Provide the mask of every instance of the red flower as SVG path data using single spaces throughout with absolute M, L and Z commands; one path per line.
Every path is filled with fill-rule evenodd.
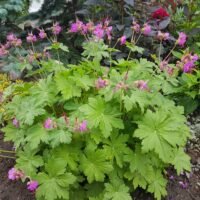
M 168 17 L 169 15 L 165 9 L 161 7 L 162 8 L 160 8 L 156 10 L 152 13 L 152 18 L 157 19 L 163 19 L 164 17 Z

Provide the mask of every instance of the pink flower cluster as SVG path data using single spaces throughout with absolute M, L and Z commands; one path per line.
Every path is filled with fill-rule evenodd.
M 27 183 L 27 189 L 32 192 L 35 192 L 38 187 L 38 185 L 39 185 L 37 181 L 31 180 Z
M 62 28 L 58 22 L 56 22 L 55 24 L 54 22 L 52 29 L 52 33 L 55 35 L 59 35 L 61 33 L 62 29 Z
M 71 28 L 70 26 L 69 32 L 74 33 L 81 33 L 83 35 L 90 34 L 94 35 L 97 39 L 101 39 L 105 37 L 106 35 L 108 40 L 111 40 L 112 36 L 112 26 L 109 26 L 110 20 L 106 19 L 102 22 L 101 22 L 96 25 L 92 22 L 85 23 L 77 19 L 76 22 L 71 24 Z
M 189 53 L 187 54 L 182 56 L 181 61 L 178 61 L 177 64 L 178 67 L 181 68 L 184 73 L 191 73 L 195 67 L 195 63 L 199 58 L 197 54 L 191 55 L 193 54 Z
M 142 27 L 135 21 L 132 22 L 132 27 L 131 27 L 134 32 L 136 33 L 140 33 L 140 32 L 144 35 L 148 36 L 151 32 L 152 30 L 151 26 L 147 23 L 143 24 L 143 27 Z
M 88 122 L 85 120 L 84 120 L 81 122 L 79 122 L 76 118 L 74 131 L 76 132 L 83 133 L 88 131 L 87 124 L 88 126 Z
M 19 122 L 15 117 L 12 121 L 12 124 L 17 128 L 19 128 L 20 123 Z
M 8 49 L 13 46 L 14 47 L 18 47 L 22 45 L 22 41 L 21 39 L 16 37 L 17 36 L 12 33 L 11 33 L 7 35 L 7 42 L 3 45 L 0 46 L 0 57 L 3 56 L 7 55 L 9 53 Z M 42 29 L 38 29 L 39 31 L 38 36 L 32 33 L 28 33 L 27 38 L 26 36 L 26 41 L 29 43 L 33 43 L 37 41 L 39 39 L 43 39 L 47 38 L 47 36 L 46 32 Z M 60 23 L 54 23 L 52 27 L 52 32 L 54 35 L 58 35 L 62 31 L 62 27 L 58 24 Z
M 13 180 L 19 180 L 19 179 L 24 177 L 25 176 L 23 172 L 14 168 L 11 168 L 8 172 L 8 179 Z
M 43 126 L 44 128 L 48 130 L 53 130 L 51 129 L 55 128 L 55 124 L 51 118 L 47 118 L 44 123 Z
M 134 84 L 139 90 L 143 90 L 148 91 L 149 89 L 147 83 L 147 81 L 142 80 L 138 80 L 134 82 Z
M 168 33 L 164 33 L 160 31 L 158 31 L 157 38 L 162 41 L 164 40 L 164 41 L 169 39 L 169 33 L 167 32 Z
M 87 122 L 88 121 L 84 120 L 79 124 L 78 131 L 82 133 L 82 132 L 86 132 L 87 130 Z
M 26 40 L 28 43 L 32 43 L 37 41 L 37 39 L 36 35 L 34 35 L 31 33 L 30 32 L 26 38 Z
M 120 40 L 120 45 L 124 45 L 126 43 L 126 39 L 127 39 L 125 35 L 121 37 Z
M 18 38 L 12 33 L 11 33 L 7 35 L 7 40 L 5 44 L 4 45 L 0 45 L 0 57 L 8 55 L 9 51 L 7 50 L 13 46 L 14 47 L 16 47 L 21 46 L 22 42 L 22 40 Z
M 87 127 L 87 122 L 88 121 L 84 120 L 81 122 L 80 122 L 76 119 L 73 129 L 73 131 L 77 132 L 81 132 L 82 133 L 87 131 L 88 130 Z M 51 118 L 47 118 L 43 124 L 43 127 L 47 130 L 51 130 L 55 128 L 57 128 L 57 126 L 56 122 L 54 122 Z M 68 128 L 70 124 L 69 117 L 67 117 L 64 113 L 63 117 L 66 123 L 66 125 Z
M 108 84 L 108 80 L 100 78 L 98 78 L 98 79 L 95 83 L 96 88 L 98 89 L 105 88 Z
M 177 42 L 177 44 L 183 47 L 186 42 L 187 38 L 187 35 L 185 33 L 181 32 L 180 31 L 179 36 L 176 42 Z
M 128 90 L 129 89 L 129 85 L 124 82 L 125 81 L 120 81 L 116 86 L 114 90 L 114 92 L 117 92 L 119 90 Z
M 150 25 L 146 23 L 143 25 L 142 32 L 143 34 L 147 36 L 151 33 L 152 30 Z
M 8 54 L 8 50 L 7 50 L 5 45 L 1 45 L 0 48 L 0 57 L 6 56 Z
M 160 70 L 162 71 L 166 71 L 168 74 L 169 75 L 171 76 L 172 74 L 173 76 L 174 70 L 171 66 L 170 68 L 168 61 L 164 60 L 160 62 Z
M 18 38 L 12 33 L 11 33 L 7 35 L 7 43 L 5 43 L 10 45 L 8 45 L 9 47 L 12 46 L 16 47 L 21 46 L 22 42 L 22 40 Z
M 139 24 L 137 22 L 133 21 L 132 24 L 132 28 L 134 32 L 139 33 L 141 29 Z
M 16 169 L 17 168 L 11 168 L 8 172 L 8 179 L 14 181 L 14 180 L 18 180 L 21 179 L 26 178 L 25 174 L 21 171 Z M 31 180 L 27 183 L 27 189 L 32 192 L 33 192 L 37 189 L 39 184 L 38 183 L 37 181 Z

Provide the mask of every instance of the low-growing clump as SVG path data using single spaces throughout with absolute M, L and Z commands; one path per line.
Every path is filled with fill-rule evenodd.
M 180 80 L 182 76 L 195 76 L 198 71 L 194 68 L 199 56 L 185 51 L 177 64 L 168 64 L 172 51 L 164 58 L 155 58 L 155 62 L 151 62 L 146 59 L 130 59 L 130 54 L 138 53 L 142 54 L 143 49 L 136 45 L 138 39 L 127 42 L 126 37 L 122 36 L 117 42 L 129 48 L 130 52 L 127 59 L 112 60 L 112 52 L 120 51 L 103 43 L 104 35 L 108 40 L 112 33 L 107 23 L 94 25 L 93 23 L 85 24 L 78 20 L 70 28 L 71 33 L 78 32 L 86 36 L 86 41 L 83 46 L 83 58 L 79 65 L 68 64 L 66 68 L 62 62 L 48 58 L 47 60 L 33 58 L 40 68 L 30 74 L 35 77 L 41 76 L 39 80 L 20 83 L 10 86 L 5 95 L 9 96 L 11 92 L 16 94 L 6 106 L 5 113 L 8 117 L 7 124 L 2 130 L 5 134 L 5 141 L 13 141 L 16 152 L 16 166 L 8 172 L 10 179 L 15 180 L 19 179 L 28 180 L 27 186 L 30 191 L 35 192 L 38 200 L 76 199 L 91 200 L 105 200 L 132 199 L 131 194 L 136 188 L 140 187 L 153 194 L 156 199 L 160 199 L 167 194 L 166 190 L 167 178 L 166 168 L 173 165 L 178 174 L 190 170 L 190 158 L 184 151 L 185 143 L 190 136 L 184 113 L 184 107 L 177 105 L 173 96 L 182 91 L 182 84 Z M 134 29 L 148 36 L 152 28 L 146 23 L 140 31 L 139 24 L 133 22 Z M 52 49 L 68 51 L 67 47 L 55 40 L 48 49 Z M 184 46 L 187 38 L 180 32 L 174 48 L 178 45 Z M 158 32 L 158 38 L 160 42 L 168 38 L 169 34 Z M 61 27 L 57 24 L 53 25 L 54 36 L 60 33 Z M 33 45 L 35 41 L 33 35 L 29 34 L 26 40 Z M 102 65 L 102 59 L 108 59 L 109 67 Z M 46 37 L 45 32 L 41 32 L 40 38 Z

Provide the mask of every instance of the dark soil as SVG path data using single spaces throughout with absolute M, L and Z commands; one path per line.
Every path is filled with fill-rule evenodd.
M 180 176 L 176 176 L 175 172 L 173 170 L 169 170 L 169 175 L 173 175 L 174 179 L 169 181 L 168 187 L 167 188 L 168 192 L 168 196 L 164 199 L 162 200 L 200 200 L 200 175 L 199 171 L 197 171 L 193 172 L 191 176 L 184 174 Z M 35 200 L 35 196 L 34 194 L 29 192 L 26 188 L 26 184 L 21 182 L 22 181 L 12 181 L 8 180 L 7 175 L 9 169 L 13 167 L 15 163 L 14 159 L 0 158 L 0 200 Z M 145 192 L 141 190 L 137 190 L 134 194 L 134 200 L 151 200 L 155 199 L 149 194 L 146 194 Z M 196 164 L 198 159 L 200 159 L 200 153 L 199 149 L 191 148 L 192 149 L 188 149 L 188 153 L 191 157 L 191 161 L 194 167 Z M 3 149 L 11 150 L 12 148 L 12 144 L 3 142 L 3 134 L 0 133 L 0 148 Z M 179 181 L 183 181 L 188 183 L 188 187 L 186 189 L 182 189 L 179 183 Z
M 13 167 L 15 163 L 14 159 L 0 158 L 0 200 L 35 200 L 34 195 L 35 194 L 31 194 L 26 188 L 26 184 L 24 184 L 20 181 L 10 181 L 7 174 L 9 169 Z M 0 148 L 3 149 L 11 150 L 12 149 L 12 145 L 9 143 L 4 143 L 2 137 L 3 139 L 3 135 L 4 134 L 0 133 Z

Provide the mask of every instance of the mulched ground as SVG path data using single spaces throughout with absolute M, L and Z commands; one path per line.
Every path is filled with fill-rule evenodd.
M 191 145 L 191 147 L 188 147 L 188 153 L 191 157 L 191 161 L 193 166 L 193 172 L 190 176 L 185 174 L 178 177 L 173 170 L 169 170 L 170 175 L 174 175 L 174 179 L 169 181 L 168 188 L 168 196 L 164 200 L 200 200 L 200 172 L 198 169 L 196 170 L 195 166 L 198 165 L 198 161 L 200 160 L 200 152 L 199 145 Z M 34 194 L 29 192 L 26 188 L 26 184 L 19 181 L 15 182 L 8 180 L 7 176 L 8 170 L 14 166 L 14 160 L 5 158 L 4 159 L 0 158 L 0 200 L 35 200 Z M 149 194 L 143 193 L 145 192 L 141 190 L 137 190 L 134 194 L 133 200 L 153 200 L 153 197 Z M 3 142 L 3 135 L 4 134 L 0 133 L 0 148 L 10 150 L 12 149 L 12 144 Z M 187 181 L 189 185 L 187 189 L 182 189 L 180 185 L 179 186 L 179 181 Z M 200 139 L 198 141 L 194 141 L 200 144 Z

